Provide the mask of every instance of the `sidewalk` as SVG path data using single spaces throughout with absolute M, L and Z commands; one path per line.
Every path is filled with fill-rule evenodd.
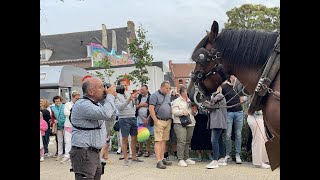
M 111 152 L 108 156 L 112 163 L 105 166 L 105 173 L 101 179 L 104 180 L 169 180 L 173 179 L 176 180 L 207 180 L 211 179 L 220 180 L 258 180 L 276 180 L 280 179 L 280 170 L 279 168 L 272 172 L 270 169 L 264 169 L 254 168 L 251 163 L 245 162 L 240 165 L 230 161 L 227 166 L 222 166 L 216 169 L 206 169 L 205 166 L 211 161 L 198 162 L 194 165 L 190 165 L 187 167 L 179 167 L 177 161 L 173 161 L 173 165 L 166 168 L 168 169 L 157 169 L 155 166 L 156 162 L 154 154 L 148 158 L 140 157 L 145 161 L 141 163 L 132 162 L 130 167 L 123 167 L 123 160 L 118 160 L 121 156 Z M 49 158 L 46 158 L 44 162 L 40 162 L 40 180 L 65 180 L 74 179 L 74 174 L 69 171 L 71 166 L 69 162 L 62 164 L 53 157 Z M 55 144 L 51 143 L 49 145 L 49 151 L 55 154 Z

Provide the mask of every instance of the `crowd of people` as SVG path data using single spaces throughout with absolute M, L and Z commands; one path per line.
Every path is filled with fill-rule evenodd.
M 40 98 L 40 162 L 44 161 L 48 157 L 54 157 L 62 163 L 71 162 L 72 170 L 75 174 L 75 179 L 99 179 L 103 173 L 104 164 L 108 159 L 108 151 L 110 144 L 111 130 L 117 122 L 120 130 L 117 130 L 118 144 L 117 154 L 123 154 L 119 160 L 123 160 L 124 166 L 129 167 L 132 162 L 143 163 L 141 157 L 148 158 L 152 153 L 150 137 L 146 142 L 137 142 L 138 128 L 143 126 L 149 130 L 151 136 L 154 136 L 154 150 L 156 161 L 155 168 L 165 169 L 173 163 L 169 158 L 169 149 L 173 152 L 173 161 L 177 160 L 177 166 L 186 167 L 204 160 L 205 155 L 211 162 L 204 168 L 213 169 L 226 165 L 232 158 L 232 136 L 234 132 L 235 160 L 238 165 L 242 163 L 241 154 L 242 134 L 245 112 L 241 105 L 244 95 L 236 91 L 235 85 L 236 77 L 232 76 L 212 94 L 211 99 L 205 103 L 218 108 L 203 109 L 189 99 L 186 86 L 182 86 L 176 91 L 171 91 L 170 83 L 166 80 L 160 84 L 160 89 L 151 94 L 147 85 L 142 85 L 140 90 L 129 92 L 126 79 L 120 79 L 117 84 L 108 86 L 99 78 L 90 76 L 83 79 L 82 91 L 83 96 L 77 91 L 72 92 L 70 102 L 64 102 L 61 96 L 53 97 L 51 106 L 48 99 Z M 255 167 L 269 169 L 269 165 L 265 145 L 267 138 L 261 110 L 252 115 L 248 115 L 247 121 L 252 133 L 252 162 Z M 55 136 L 56 142 L 56 151 L 54 155 L 48 151 L 48 146 L 51 134 Z M 195 151 L 198 157 L 194 159 L 189 156 L 191 150 Z M 187 117 L 188 123 L 182 122 L 182 117 Z M 144 151 L 144 143 L 146 143 Z

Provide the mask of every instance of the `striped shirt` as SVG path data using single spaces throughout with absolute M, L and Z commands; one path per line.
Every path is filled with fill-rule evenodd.
M 92 128 L 99 127 L 102 129 L 86 130 L 81 130 L 76 128 L 76 127 L 72 127 L 72 132 L 71 145 L 79 147 L 88 147 L 90 146 L 95 148 L 100 149 L 105 145 L 106 141 L 106 133 L 105 120 L 109 121 L 113 120 L 110 118 L 115 114 L 116 110 L 114 102 L 116 98 L 112 95 L 108 93 L 104 106 L 97 102 L 98 106 L 94 104 L 88 99 L 79 99 L 74 105 L 72 109 L 71 118 L 71 123 L 76 126 L 86 128 Z

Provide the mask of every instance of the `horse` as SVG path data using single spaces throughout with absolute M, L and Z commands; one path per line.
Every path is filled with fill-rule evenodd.
M 188 93 L 191 100 L 201 104 L 210 98 L 210 97 L 224 81 L 228 79 L 230 75 L 234 75 L 245 88 L 248 93 L 257 97 L 255 102 L 251 99 L 249 115 L 255 112 L 254 111 L 262 109 L 265 125 L 274 137 L 266 143 L 266 147 L 272 171 L 280 166 L 280 33 L 260 30 L 234 29 L 223 29 L 218 35 L 219 26 L 217 22 L 213 21 L 211 29 L 195 48 L 191 57 L 192 61 L 196 62 L 196 66 L 191 74 L 191 80 L 188 87 Z M 275 62 L 272 64 L 277 64 L 278 69 L 270 65 L 269 61 Z M 272 74 L 271 77 L 267 76 L 261 77 L 267 73 Z

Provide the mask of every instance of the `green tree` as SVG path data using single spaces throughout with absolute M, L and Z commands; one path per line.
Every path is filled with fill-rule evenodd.
M 107 56 L 100 62 L 100 64 L 101 62 L 100 67 L 103 67 L 104 69 L 103 73 L 99 72 L 100 71 L 95 71 L 95 75 L 98 77 L 104 81 L 102 82 L 106 82 L 105 79 L 105 77 L 107 77 L 109 84 L 110 82 L 110 78 L 113 74 L 115 71 L 111 69 L 110 70 L 111 64 L 111 62 L 110 62 L 108 57 Z
M 123 74 L 125 75 L 120 75 L 117 77 L 115 82 L 113 83 L 116 84 L 116 82 L 120 79 L 124 78 L 125 79 L 129 79 L 131 81 L 135 82 L 134 79 L 134 77 L 132 75 L 128 74 Z
M 224 24 L 225 28 L 240 29 L 253 29 L 260 30 L 279 31 L 280 29 L 280 9 L 279 7 L 275 7 L 269 8 L 263 5 L 262 5 L 245 4 L 238 8 L 237 7 L 230 10 L 226 12 L 226 13 L 228 17 L 228 22 Z
M 140 84 L 141 85 L 146 84 L 149 79 L 150 79 L 147 75 L 148 73 L 147 66 L 152 66 L 153 56 L 148 53 L 148 50 L 153 48 L 151 42 L 146 40 L 146 35 L 147 31 L 143 29 L 142 25 L 141 24 L 138 28 L 137 33 L 137 38 L 134 39 L 128 46 L 129 51 L 131 56 L 133 57 L 135 64 L 135 68 L 136 69 L 129 73 L 133 81 L 133 83 L 137 85 L 137 80 Z

